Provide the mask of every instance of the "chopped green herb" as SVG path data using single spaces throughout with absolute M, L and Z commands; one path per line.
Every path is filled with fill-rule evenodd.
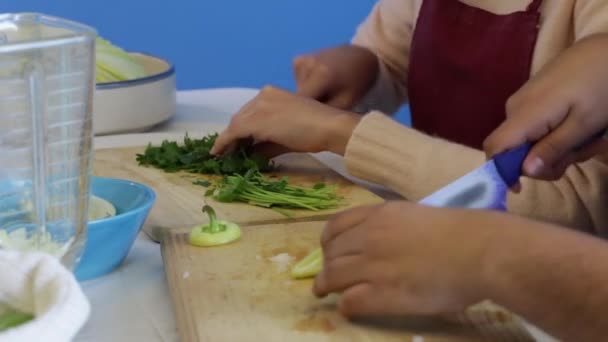
M 148 166 L 152 166 L 168 172 L 186 171 L 187 172 L 205 174 L 244 174 L 251 169 L 256 169 L 262 172 L 271 171 L 274 167 L 272 162 L 267 159 L 253 153 L 250 150 L 247 146 L 241 145 L 234 153 L 223 156 L 214 156 L 210 154 L 212 148 L 218 135 L 216 132 L 200 139 L 192 139 L 186 134 L 182 145 L 175 141 L 163 141 L 160 146 L 152 146 L 150 143 L 146 148 L 143 154 L 137 154 L 136 159 L 139 165 Z
M 253 154 L 248 146 L 242 145 L 232 154 L 221 156 L 212 156 L 210 152 L 218 135 L 217 133 L 198 139 L 192 139 L 186 134 L 182 145 L 174 141 L 163 141 L 160 146 L 148 145 L 143 154 L 137 154 L 136 159 L 141 166 L 152 166 L 168 172 L 182 171 L 200 174 L 217 174 L 225 176 L 213 183 L 205 180 L 195 180 L 193 184 L 209 188 L 204 197 L 212 197 L 221 202 L 242 202 L 261 207 L 272 209 L 288 217 L 293 217 L 290 213 L 281 209 L 306 209 L 314 211 L 337 208 L 341 203 L 343 198 L 336 194 L 337 186 L 328 186 L 322 183 L 316 184 L 310 188 L 290 185 L 288 177 L 283 177 L 279 179 L 273 175 L 266 177 L 260 173 L 274 170 L 273 162 L 260 156 Z
M 313 187 L 313 189 L 317 190 L 325 188 L 326 185 L 322 183 L 318 183 L 320 184 L 315 184 Z
M 290 218 L 290 214 L 279 208 L 296 209 L 306 209 L 314 211 L 337 208 L 341 203 L 343 198 L 336 194 L 336 186 L 317 185 L 310 188 L 290 185 L 286 176 L 277 181 L 264 176 L 257 170 L 251 170 L 244 175 L 236 175 L 225 176 L 213 184 L 206 193 L 207 197 L 211 196 L 221 202 L 242 202 L 261 207 L 271 208 Z
M 204 180 L 198 180 L 193 182 L 194 185 L 198 185 L 200 186 L 207 187 L 211 186 L 212 183 L 208 181 Z

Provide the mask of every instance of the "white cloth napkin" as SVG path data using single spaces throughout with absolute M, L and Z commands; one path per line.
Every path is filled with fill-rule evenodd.
M 16 310 L 34 315 L 34 320 L 17 327 L 0 332 L 0 342 L 33 342 L 37 341 L 54 342 L 70 342 L 87 320 L 90 312 L 90 306 L 88 301 L 72 273 L 68 270 L 55 258 L 49 255 L 40 253 L 22 253 L 0 249 L 0 306 L 7 306 Z

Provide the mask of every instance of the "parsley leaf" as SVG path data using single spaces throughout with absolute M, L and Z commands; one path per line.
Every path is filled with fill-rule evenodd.
M 193 173 L 208 174 L 239 174 L 244 175 L 248 170 L 270 171 L 274 169 L 274 164 L 269 160 L 258 155 L 253 154 L 246 146 L 239 147 L 234 153 L 224 156 L 211 156 L 210 151 L 214 144 L 218 134 L 214 133 L 206 136 L 200 139 L 193 139 L 186 134 L 182 144 L 172 141 L 163 141 L 160 146 L 152 146 L 150 143 L 142 154 L 137 154 L 136 159 L 140 166 L 152 166 L 163 170 L 167 172 L 185 171 Z

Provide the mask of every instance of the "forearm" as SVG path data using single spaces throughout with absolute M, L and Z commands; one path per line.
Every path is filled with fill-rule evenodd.
M 608 268 L 604 265 L 608 257 L 608 244 L 596 238 L 557 227 L 530 221 L 521 218 L 496 215 L 494 219 L 498 231 L 487 246 L 480 288 L 486 292 L 489 299 L 524 317 L 531 322 L 564 341 L 603 341 L 608 335 L 608 286 Z

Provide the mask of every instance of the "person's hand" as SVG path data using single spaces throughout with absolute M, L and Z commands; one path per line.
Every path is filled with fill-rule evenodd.
M 402 315 L 406 314 L 425 315 L 456 313 L 485 299 L 482 277 L 485 249 L 498 220 L 490 213 L 424 207 L 406 202 L 389 202 L 382 205 L 357 208 L 338 215 L 329 222 L 322 235 L 321 241 L 325 258 L 322 272 L 317 275 L 313 292 L 320 297 L 333 293 L 343 293 L 338 307 L 345 316 Z
M 507 120 L 487 138 L 484 148 L 489 157 L 526 142 L 536 142 L 524 162 L 523 171 L 526 176 L 539 179 L 554 180 L 560 178 L 570 164 L 586 160 L 603 151 L 608 151 L 608 142 L 604 139 L 593 139 L 593 137 L 608 128 L 608 35 L 590 36 L 576 44 L 547 66 L 509 99 L 506 109 L 507 113 Z
M 360 120 L 359 115 L 322 104 L 312 99 L 296 95 L 274 87 L 266 87 L 251 101 L 244 106 L 238 113 L 234 115 L 227 129 L 219 135 L 210 153 L 217 155 L 230 150 L 243 139 L 253 139 L 257 152 L 270 157 L 289 152 L 314 152 L 329 151 L 343 155 L 353 131 Z
M 378 59 L 371 51 L 365 48 L 351 45 L 346 45 L 320 51 L 312 54 L 295 57 L 293 64 L 294 73 L 297 84 L 297 94 L 315 99 L 319 101 L 340 109 L 351 109 L 361 100 L 372 86 L 376 79 L 379 71 Z

